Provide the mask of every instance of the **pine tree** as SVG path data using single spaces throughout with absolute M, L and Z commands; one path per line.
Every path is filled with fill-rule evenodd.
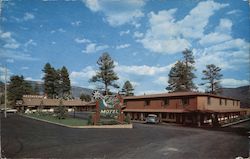
M 71 85 L 70 82 L 69 74 L 67 68 L 64 66 L 63 66 L 60 72 L 61 83 L 60 87 L 61 85 L 62 96 L 65 98 L 70 96 Z
M 187 91 L 191 91 L 197 89 L 197 88 L 194 83 L 193 80 L 195 78 L 196 78 L 195 74 L 193 72 L 195 69 L 194 65 L 195 63 L 194 57 L 192 51 L 188 49 L 186 49 L 181 53 L 183 54 L 183 58 L 184 58 L 183 62 L 185 66 L 184 71 L 184 76 L 185 84 L 184 82 L 185 90 Z
M 82 101 L 90 102 L 91 100 L 91 96 L 90 95 L 81 93 L 80 98 Z
M 207 89 L 207 92 L 213 94 L 217 94 L 221 92 L 221 88 L 220 81 L 223 75 L 221 74 L 220 73 L 221 69 L 213 64 L 209 64 L 211 65 L 206 65 L 206 70 L 203 70 L 203 73 L 204 77 L 202 77 L 202 80 L 207 81 L 201 84 L 202 85 L 206 85 Z
M 131 81 L 126 81 L 123 86 L 122 88 L 122 92 L 126 95 L 124 96 L 133 96 L 134 95 L 133 90 L 134 92 L 134 89 L 131 83 L 129 82 Z
M 39 86 L 36 82 L 33 89 L 33 91 L 35 95 L 39 95 L 40 93 L 40 91 Z
M 170 92 L 183 91 L 191 91 L 197 89 L 193 81 L 194 78 L 196 78 L 195 74 L 192 72 L 196 70 L 195 69 L 194 65 L 195 63 L 194 57 L 192 51 L 188 49 L 186 49 L 182 52 L 183 56 L 183 60 L 181 61 L 179 61 L 172 67 L 168 76 L 169 76 L 169 80 L 168 81 L 169 85 L 166 89 L 170 91 Z
M 166 89 L 170 91 L 168 92 L 172 92 L 185 91 L 186 89 L 186 85 L 185 87 L 186 81 L 184 73 L 185 69 L 185 64 L 183 62 L 179 61 L 177 61 L 177 62 L 171 69 L 168 75 L 169 77 L 168 83 L 169 83 L 168 87 Z
M 108 53 L 103 53 L 101 57 L 98 59 L 97 64 L 99 65 L 99 69 L 96 74 L 90 80 L 90 82 L 98 82 L 104 84 L 104 89 L 106 96 L 109 92 L 109 91 L 108 87 L 111 86 L 115 88 L 119 88 L 119 86 L 114 82 L 119 79 L 117 75 L 114 71 L 115 66 L 113 61 Z
M 57 90 L 59 82 L 58 79 L 58 73 L 48 62 L 44 67 L 44 69 L 42 70 L 44 73 L 44 78 L 43 76 L 44 84 L 44 93 L 50 98 L 55 98 L 58 94 L 58 88 Z
M 7 98 L 8 96 L 8 101 L 10 101 L 11 105 L 15 105 L 15 104 L 17 100 L 21 100 L 24 94 L 25 95 L 30 94 L 34 91 L 32 91 L 32 87 L 29 83 L 25 81 L 23 76 L 19 76 L 15 75 L 10 77 L 10 82 L 8 86 L 8 93 Z

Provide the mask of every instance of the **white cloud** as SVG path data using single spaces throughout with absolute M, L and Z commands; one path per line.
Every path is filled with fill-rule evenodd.
M 205 46 L 211 45 L 218 44 L 231 40 L 232 38 L 230 34 L 231 34 L 232 25 L 232 21 L 228 19 L 220 19 L 220 24 L 215 28 L 215 32 L 213 32 L 203 36 L 199 41 L 200 44 L 204 46 Z
M 66 32 L 67 31 L 62 28 L 59 28 L 58 31 L 62 33 Z
M 238 14 L 242 12 L 239 10 L 233 10 L 226 13 L 228 15 Z
M 122 49 L 130 47 L 130 44 L 124 44 L 116 46 L 116 49 Z
M 98 0 L 86 0 L 84 1 L 86 6 L 92 11 L 95 12 L 101 10 L 101 7 Z
M 206 66 L 206 65 L 210 64 L 214 64 L 224 70 L 228 69 L 232 69 L 235 67 L 231 65 L 230 65 L 228 61 L 225 60 L 224 53 L 215 54 L 211 53 L 211 55 L 208 51 L 208 53 L 205 52 L 204 54 L 204 52 L 200 55 L 199 55 L 196 61 L 196 68 L 198 68 L 198 72 L 202 72 L 202 70 L 204 70 Z
M 142 38 L 144 34 L 137 31 L 135 31 L 133 35 L 135 38 Z
M 79 25 L 83 22 L 79 21 L 73 21 L 75 22 L 71 22 L 71 25 L 76 27 L 81 26 Z
M 98 45 L 95 43 L 91 43 L 87 45 L 85 49 L 86 50 L 81 51 L 84 53 L 93 53 L 104 50 L 110 47 L 107 45 Z
M 166 76 L 161 76 L 157 78 L 157 79 L 153 81 L 153 83 L 164 86 L 166 87 L 168 84 L 168 77 L 166 73 Z
M 83 38 L 75 38 L 75 42 L 78 43 L 90 43 L 91 41 L 89 39 Z
M 1 29 L 0 32 L 0 42 L 4 44 L 3 47 L 9 49 L 15 49 L 19 48 L 20 44 L 12 37 L 12 33 L 10 32 L 3 32 Z
M 14 63 L 14 59 L 7 59 L 6 62 L 10 63 Z
M 33 41 L 35 40 L 31 39 L 27 41 L 24 45 L 24 47 L 27 47 L 31 45 L 33 46 L 37 46 L 37 43 Z
M 0 48 L 0 58 L 10 58 L 16 60 L 32 61 L 34 61 L 38 60 L 37 58 L 33 57 L 28 54 L 23 53 L 15 51 L 9 50 L 4 50 Z
M 73 71 L 70 73 L 70 77 L 72 84 L 77 85 L 81 84 L 79 83 L 87 82 L 90 78 L 96 74 L 96 72 L 92 66 L 88 66 L 84 68 L 80 71 Z M 92 85 L 91 88 L 93 87 Z
M 250 84 L 249 81 L 245 80 L 239 80 L 231 78 L 225 78 L 227 79 L 222 79 L 221 82 L 222 86 L 225 87 L 235 88 L 238 87 L 248 85 Z
M 19 48 L 20 44 L 16 43 L 8 43 L 6 44 L 2 47 L 9 49 L 15 49 Z
M 136 40 L 141 43 L 142 43 L 145 48 L 157 53 L 170 54 L 178 53 L 182 51 L 186 48 L 193 47 L 189 41 L 194 39 L 198 39 L 204 36 L 204 30 L 208 23 L 210 17 L 218 10 L 229 5 L 227 4 L 223 4 L 217 3 L 213 1 L 206 1 L 204 2 L 199 2 L 197 6 L 192 9 L 182 20 L 176 21 L 174 15 L 177 11 L 177 9 L 163 10 L 156 13 L 152 12 L 148 15 L 149 19 L 150 28 L 149 28 L 144 36 L 142 40 Z M 167 31 L 162 32 L 166 29 Z
M 231 31 L 232 25 L 233 25 L 231 20 L 223 18 L 224 19 L 220 19 L 220 23 L 218 27 L 216 28 L 216 32 L 225 33 L 231 33 Z
M 119 33 L 121 37 L 122 36 L 130 33 L 130 30 L 125 30 L 127 31 L 122 31 Z
M 141 11 L 143 6 L 145 5 L 145 4 L 144 0 L 140 0 L 132 1 L 134 0 L 124 1 L 110 1 L 92 0 L 85 0 L 84 2 L 87 7 L 92 11 L 95 12 L 100 11 L 98 12 L 103 12 L 105 16 L 105 20 L 112 26 L 119 26 L 125 24 L 131 24 L 137 27 L 139 27 L 137 22 L 140 18 L 144 16 L 143 12 Z
M 166 72 L 169 71 L 172 66 L 172 64 L 171 64 L 167 66 L 155 66 L 139 65 L 141 66 L 133 65 L 129 66 L 123 65 L 118 65 L 115 67 L 115 71 L 119 72 L 120 73 L 125 73 L 137 75 L 145 75 L 152 76 L 158 73 Z
M 26 21 L 34 19 L 35 17 L 32 13 L 28 13 L 28 12 L 24 14 L 23 20 Z
M 30 68 L 26 66 L 19 68 L 22 70 L 28 70 Z
M 79 78 L 87 78 L 89 79 L 96 74 L 96 72 L 93 67 L 89 66 L 87 66 L 87 67 L 78 72 L 76 71 L 72 71 L 70 75 L 70 78 L 74 79 Z
M 221 34 L 217 32 L 213 33 L 212 33 L 205 35 L 204 36 L 199 42 L 200 44 L 204 46 L 205 45 L 209 45 L 216 44 L 227 41 L 233 38 L 229 35 L 225 34 Z

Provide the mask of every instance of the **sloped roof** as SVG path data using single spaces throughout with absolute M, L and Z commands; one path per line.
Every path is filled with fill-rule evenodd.
M 239 101 L 238 99 L 234 99 L 234 98 L 227 97 L 216 95 L 206 93 L 194 92 L 176 92 L 172 93 L 168 93 L 154 94 L 144 95 L 136 96 L 132 96 L 124 97 L 125 101 L 127 98 L 127 100 L 132 99 L 138 99 L 155 98 L 172 97 L 191 96 L 208 96 L 218 98 L 230 99 Z
M 127 112 L 157 112 L 155 113 L 160 112 L 168 112 L 179 113 L 190 112 L 184 109 L 125 109 L 122 111 Z
M 59 106 L 60 102 L 60 100 L 58 99 L 49 99 L 39 98 L 35 98 L 23 97 L 23 101 L 22 105 L 29 106 Z M 95 103 L 87 102 L 79 100 L 62 100 L 62 105 L 67 106 L 84 106 L 95 105 Z

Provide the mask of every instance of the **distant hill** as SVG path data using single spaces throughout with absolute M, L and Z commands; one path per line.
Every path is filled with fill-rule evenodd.
M 241 106 L 242 108 L 246 108 L 246 107 L 250 108 L 250 85 L 246 85 L 248 86 L 244 86 L 236 88 L 224 88 L 222 89 L 223 91 L 220 95 L 228 97 L 230 97 L 238 99 L 241 101 Z

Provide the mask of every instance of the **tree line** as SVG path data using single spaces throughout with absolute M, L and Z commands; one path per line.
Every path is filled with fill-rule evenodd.
M 71 85 L 68 71 L 66 67 L 64 66 L 60 69 L 56 69 L 49 64 L 51 63 L 46 63 L 43 70 L 42 70 L 44 73 L 43 81 L 44 79 L 44 94 L 46 94 L 48 98 L 60 98 L 67 99 L 72 98 L 71 91 Z
M 194 71 L 196 71 L 194 64 L 195 64 L 195 61 L 193 53 L 190 49 L 186 49 L 182 52 L 183 58 L 183 59 L 176 62 L 174 66 L 173 67 L 172 66 L 168 75 L 169 79 L 168 80 L 169 85 L 165 88 L 170 92 L 191 91 L 197 91 L 197 87 L 194 83 L 193 80 L 198 77 L 194 74 Z M 206 65 L 206 69 L 202 71 L 203 75 L 201 79 L 205 82 L 198 84 L 201 86 L 205 86 L 206 88 L 205 93 L 217 94 L 221 92 L 221 88 L 220 81 L 223 75 L 220 73 L 221 69 L 217 66 L 213 64 L 208 64 L 210 65 Z
M 193 80 L 197 78 L 194 72 L 196 70 L 195 65 L 195 61 L 193 53 L 191 49 L 185 49 L 182 53 L 183 59 L 176 62 L 174 66 L 170 70 L 168 77 L 168 86 L 165 88 L 170 92 L 195 91 L 197 91 L 197 87 Z M 104 90 L 105 94 L 109 94 L 111 92 L 109 87 L 118 88 L 120 87 L 115 83 L 119 78 L 114 71 L 115 66 L 113 61 L 109 54 L 105 51 L 100 57 L 97 62 L 99 68 L 96 74 L 88 81 L 95 83 L 102 83 L 103 87 L 98 88 Z M 221 88 L 220 81 L 223 75 L 220 73 L 221 69 L 213 64 L 208 64 L 210 65 L 206 65 L 206 69 L 202 71 L 203 75 L 202 80 L 205 82 L 198 84 L 206 87 L 206 93 L 217 94 L 221 92 Z M 128 96 L 134 95 L 134 89 L 132 85 L 129 80 L 124 83 L 121 92 L 123 95 Z
M 49 64 L 50 63 L 46 63 L 43 70 L 44 74 L 44 78 L 43 76 L 44 84 L 44 94 L 49 98 L 60 98 L 67 99 L 72 98 L 71 91 L 71 86 L 68 71 L 66 67 L 64 66 L 60 69 L 56 69 Z M 15 105 L 16 101 L 21 100 L 22 100 L 23 95 L 40 95 L 40 90 L 38 84 L 34 84 L 33 87 L 30 82 L 26 81 L 22 75 L 14 75 L 10 77 L 10 81 L 8 85 L 8 90 L 7 94 L 8 104 L 11 105 Z M 2 94 L 1 99 L 1 104 L 5 103 L 4 102 L 4 94 Z
M 194 71 L 196 71 L 195 64 L 195 59 L 192 50 L 186 49 L 182 52 L 183 58 L 179 60 L 172 66 L 168 75 L 168 85 L 166 88 L 169 92 L 192 91 L 197 91 L 197 87 L 193 81 L 196 77 Z M 43 71 L 44 75 L 43 79 L 44 83 L 44 94 L 49 98 L 56 98 L 67 99 L 74 98 L 71 93 L 71 85 L 68 71 L 65 66 L 59 69 L 55 69 L 50 63 L 46 63 L 42 71 Z M 93 77 L 88 81 L 91 83 L 98 83 L 100 87 L 98 88 L 106 94 L 112 94 L 110 87 L 118 89 L 121 87 L 116 83 L 119 78 L 117 74 L 114 70 L 115 67 L 114 62 L 108 52 L 106 52 L 101 55 L 97 61 L 98 69 Z M 13 105 L 17 100 L 21 100 L 24 94 L 35 94 L 39 95 L 40 93 L 39 89 L 37 85 L 33 86 L 28 82 L 24 80 L 23 76 L 14 75 L 10 77 L 10 81 L 8 87 L 8 99 Z M 220 73 L 221 69 L 217 66 L 213 64 L 208 64 L 210 65 L 206 65 L 206 69 L 202 71 L 203 75 L 202 79 L 204 82 L 199 84 L 206 87 L 206 93 L 216 94 L 220 93 L 221 89 L 220 81 L 223 75 Z M 134 96 L 134 87 L 128 79 L 120 89 L 119 93 L 125 96 Z M 80 99 L 86 101 L 91 101 L 91 96 L 81 93 L 80 95 Z M 1 97 L 1 103 L 4 103 L 4 94 Z

